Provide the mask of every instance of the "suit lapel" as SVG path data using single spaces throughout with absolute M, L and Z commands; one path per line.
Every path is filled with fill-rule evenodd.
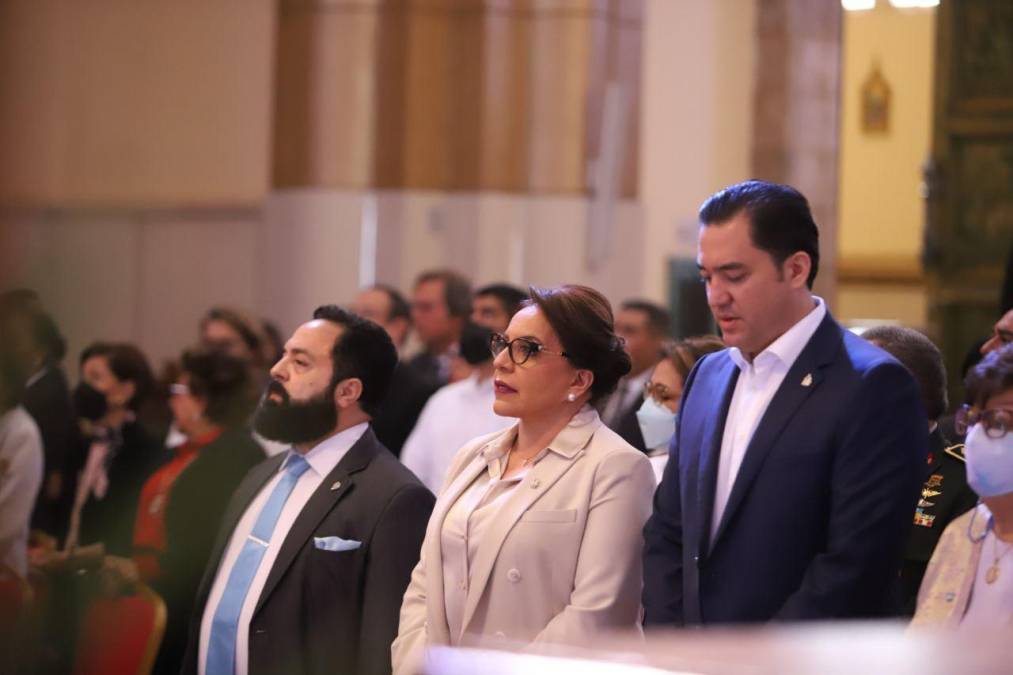
M 510 531 L 526 510 L 551 488 L 584 453 L 582 448 L 567 458 L 551 451 L 530 469 L 528 473 L 520 482 L 491 522 L 488 529 L 483 535 L 470 570 L 472 579 L 468 589 L 462 623 L 462 635 L 466 631 L 482 596 L 493 566 L 505 539 Z
M 254 615 L 259 611 L 293 562 L 322 521 L 354 486 L 356 473 L 366 468 L 378 451 L 379 445 L 371 428 L 367 428 L 365 432 L 331 472 L 324 479 L 297 516 L 282 545 L 268 575 L 254 611 Z
M 450 509 L 464 492 L 487 467 L 482 451 L 488 444 L 480 447 L 471 461 L 438 497 L 428 524 L 424 542 L 427 568 L 427 609 L 436 613 L 431 617 L 429 629 L 433 634 L 433 642 L 447 644 L 451 643 L 444 599 L 442 548 L 441 534 L 444 521 Z M 509 434 L 512 443 L 513 434 Z
M 736 477 L 711 548 L 719 541 L 728 524 L 780 435 L 803 402 L 817 390 L 823 379 L 822 367 L 833 361 L 840 348 L 841 340 L 841 329 L 832 318 L 828 312 L 815 333 L 789 370 L 762 417 L 751 439 Z
M 696 489 L 700 539 L 699 552 L 704 556 L 709 550 L 709 542 L 719 461 L 725 422 L 740 371 L 736 365 L 725 353 L 720 369 L 702 400 L 707 402 L 720 401 L 720 405 L 705 417 L 703 430 L 700 437 L 704 444 L 696 475 L 697 485 Z

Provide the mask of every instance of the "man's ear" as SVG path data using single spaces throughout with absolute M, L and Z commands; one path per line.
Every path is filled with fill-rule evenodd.
M 340 409 L 346 409 L 357 404 L 362 394 L 363 388 L 362 381 L 358 378 L 349 378 L 338 383 L 334 393 L 334 399 L 336 406 Z
M 786 276 L 789 283 L 792 287 L 799 288 L 806 286 L 809 275 L 812 268 L 812 261 L 808 253 L 798 251 L 787 258 L 782 266 L 783 271 Z

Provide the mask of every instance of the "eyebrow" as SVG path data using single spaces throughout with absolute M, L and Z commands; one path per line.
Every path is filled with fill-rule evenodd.
M 746 264 L 739 262 L 730 262 L 732 263 L 727 263 L 714 268 L 713 272 L 724 272 L 741 270 L 746 268 Z M 703 272 L 705 271 L 704 266 L 697 262 L 698 271 Z
M 301 348 L 293 347 L 286 350 L 289 354 L 298 355 L 302 355 L 307 357 L 312 358 L 312 354 L 308 351 Z

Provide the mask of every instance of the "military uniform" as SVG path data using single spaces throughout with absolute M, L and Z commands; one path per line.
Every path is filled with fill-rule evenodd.
M 930 447 L 926 476 L 913 518 L 913 530 L 909 540 L 901 573 L 902 605 L 905 615 L 913 615 L 919 587 L 932 554 L 946 526 L 953 520 L 974 507 L 978 498 L 967 483 L 964 462 L 962 444 L 953 445 L 949 444 L 938 427 L 930 435 Z

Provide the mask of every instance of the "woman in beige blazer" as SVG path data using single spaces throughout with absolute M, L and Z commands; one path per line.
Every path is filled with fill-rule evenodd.
M 392 646 L 394 673 L 415 673 L 427 645 L 524 645 L 532 643 L 585 643 L 605 629 L 639 630 L 642 528 L 650 513 L 654 482 L 649 460 L 603 424 L 592 406 L 613 391 L 619 379 L 630 370 L 630 362 L 613 330 L 613 316 L 607 300 L 591 288 L 565 285 L 556 289 L 531 291 L 531 301 L 513 317 L 505 335 L 494 335 L 496 414 L 519 418 L 517 423 L 506 430 L 475 439 L 460 450 L 451 465 L 428 526 L 420 557 L 403 601 L 398 636 Z

